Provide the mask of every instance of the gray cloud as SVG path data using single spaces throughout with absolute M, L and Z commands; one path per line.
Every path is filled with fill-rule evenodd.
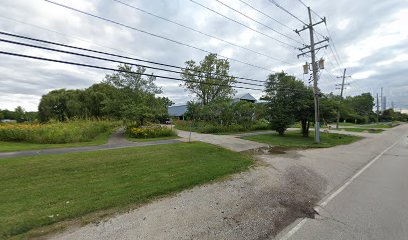
M 349 80 L 352 84 L 345 94 L 355 95 L 364 92 L 376 93 L 380 87 L 384 87 L 390 101 L 394 101 L 398 105 L 408 109 L 407 90 L 408 81 L 403 74 L 407 69 L 403 61 L 387 64 L 378 64 L 385 61 L 390 61 L 408 52 L 406 31 L 396 32 L 385 28 L 383 24 L 394 21 L 398 12 L 408 10 L 407 2 L 398 0 L 382 1 L 378 0 L 364 1 L 343 0 L 334 2 L 319 0 L 311 2 L 314 10 L 322 16 L 327 16 L 329 26 L 342 62 L 351 75 L 372 71 L 368 78 Z M 274 41 L 227 20 L 187 0 L 166 1 L 162 0 L 140 1 L 122 0 L 128 3 L 218 37 L 296 65 L 289 68 L 282 63 L 221 42 L 217 44 L 212 39 L 134 10 L 113 1 L 85 0 L 70 2 L 56 0 L 62 3 L 122 22 L 126 24 L 214 52 L 231 55 L 231 57 L 270 69 L 283 70 L 302 78 L 302 71 L 300 64 L 311 60 L 304 58 L 296 59 L 297 50 L 284 48 Z M 204 57 L 206 53 L 192 49 L 63 9 L 42 1 L 4 0 L 0 6 L 0 28 L 5 31 L 131 56 L 182 66 L 186 60 L 193 59 L 198 62 Z M 1 55 L 0 78 L 0 108 L 12 108 L 22 104 L 27 110 L 35 110 L 41 96 L 51 90 L 61 88 L 85 88 L 94 83 L 101 81 L 107 72 L 103 71 L 23 59 Z M 322 72 L 319 84 L 324 92 L 336 92 L 335 85 L 339 79 L 332 79 L 342 72 L 329 50 L 318 52 L 318 57 L 325 57 L 327 69 Z M 26 48 L 0 43 L 0 49 L 9 51 L 112 67 L 117 64 L 108 63 L 66 55 L 30 50 Z M 196 0 L 209 7 L 267 34 L 291 44 L 296 43 L 248 20 L 212 0 Z M 265 0 L 244 0 L 252 5 L 270 15 L 294 29 L 302 28 L 302 23 L 291 17 Z M 300 40 L 294 33 L 237 1 L 221 0 L 224 2 L 283 33 Z M 158 79 L 158 84 L 163 87 L 164 94 L 178 104 L 183 103 L 192 98 L 178 83 Z M 264 80 L 270 72 L 251 67 L 231 61 L 231 73 L 238 76 Z M 303 20 L 307 21 L 307 10 L 297 1 L 277 1 Z M 382 47 L 383 42 L 375 43 L 375 36 L 401 36 L 402 40 Z M 177 77 L 179 75 L 147 70 L 161 75 Z M 316 30 L 327 36 L 325 28 L 320 25 Z M 259 98 L 263 94 L 259 91 L 249 91 Z M 348 25 L 341 30 L 337 26 L 348 22 Z M 302 33 L 303 39 L 308 42 L 307 33 Z M 26 22 L 31 25 L 22 24 L 8 19 Z M 37 25 L 53 31 L 37 28 L 32 25 Z M 354 46 L 362 46 L 360 48 L 349 51 Z M 356 63 L 353 59 L 363 56 Z M 238 90 L 240 94 L 247 90 Z M 304 76 L 306 82 L 309 76 Z

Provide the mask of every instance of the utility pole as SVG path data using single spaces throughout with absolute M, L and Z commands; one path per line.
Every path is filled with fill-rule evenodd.
M 343 72 L 343 76 L 342 77 L 338 77 L 338 78 L 342 78 L 341 90 L 340 95 L 340 103 L 343 99 L 343 95 L 344 87 L 345 85 L 349 85 L 350 84 L 345 84 L 346 72 L 346 67 Z M 340 111 L 341 110 L 337 109 L 337 114 L 336 129 L 340 128 L 339 127 L 340 115 Z M 350 77 L 352 76 L 348 76 L 346 77 Z
M 377 102 L 376 106 L 377 108 L 377 112 L 376 110 L 377 114 L 377 124 L 379 121 L 379 98 L 378 93 L 377 91 L 376 97 L 377 101 L 375 102 Z
M 383 91 L 383 87 L 381 87 L 381 93 L 380 97 L 381 95 L 380 101 L 381 99 L 381 112 L 385 111 L 384 110 L 384 106 Z
M 299 57 L 311 53 L 311 63 L 312 67 L 313 85 L 314 98 L 315 116 L 315 142 L 320 144 L 320 122 L 319 103 L 319 99 L 320 91 L 318 87 L 317 78 L 318 66 L 316 60 L 316 51 L 317 51 L 323 48 L 327 48 L 328 45 L 322 46 L 316 48 L 316 45 L 323 43 L 330 40 L 328 38 L 324 38 L 324 40 L 315 43 L 314 38 L 314 26 L 322 23 L 326 23 L 326 18 L 322 18 L 320 22 L 314 23 L 312 22 L 311 11 L 310 7 L 308 7 L 309 24 L 305 26 L 300 30 L 294 30 L 297 34 L 309 28 L 310 40 L 310 45 L 299 49 L 301 51 L 309 48 L 311 51 L 303 52 L 297 56 Z

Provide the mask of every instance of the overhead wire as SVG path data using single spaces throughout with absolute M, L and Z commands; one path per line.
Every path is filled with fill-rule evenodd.
M 243 23 L 225 15 L 219 12 L 200 3 L 196 1 L 192 0 L 189 0 L 199 6 L 208 10 L 218 15 L 244 27 L 251 30 L 252 31 L 269 38 L 281 44 L 281 46 L 288 47 L 291 49 L 297 49 L 297 47 L 286 43 L 270 35 L 257 30 Z M 294 65 L 290 63 L 289 63 L 287 64 Z
M 198 83 L 206 85 L 223 86 L 228 86 L 228 87 L 252 90 L 264 91 L 264 89 L 253 88 L 249 87 L 237 86 L 233 85 L 233 86 L 226 84 L 214 83 L 183 79 L 179 78 L 165 76 L 154 74 L 150 74 L 134 72 L 121 69 L 117 69 L 106 67 L 96 65 L 80 63 L 76 62 L 59 60 L 55 59 L 40 57 L 36 56 L 17 53 L 12 52 L 0 51 L 0 54 L 30 59 L 64 64 L 77 66 L 97 69 L 118 72 L 134 74 L 145 76 L 177 81 Z M 309 90 L 304 90 L 288 88 L 279 88 L 279 90 L 289 91 L 296 91 L 300 92 L 307 91 Z M 278 90 L 273 88 L 270 90 Z
M 214 0 L 217 2 L 231 10 L 245 17 L 246 18 L 251 20 L 251 21 L 255 22 L 260 25 L 276 33 L 293 41 L 299 44 L 303 44 L 302 43 L 295 39 L 274 29 L 263 23 L 249 16 L 241 11 L 238 10 L 219 0 Z M 295 46 L 291 45 L 290 46 L 297 48 Z
M 213 35 L 204 32 L 191 27 L 186 25 L 158 15 L 145 10 L 130 4 L 122 2 L 123 1 L 117 0 L 112 0 L 120 4 L 141 12 L 146 14 L 157 18 L 171 23 L 189 30 L 200 34 L 217 40 L 228 44 L 237 47 L 251 52 L 271 59 L 280 62 L 282 62 L 280 59 L 271 56 L 264 53 L 262 53 L 229 41 L 223 39 Z M 283 62 L 284 63 L 286 64 L 286 62 Z
M 138 58 L 129 57 L 121 55 L 95 50 L 92 49 L 79 47 L 66 44 L 64 44 L 52 41 L 44 40 L 36 38 L 19 35 L 0 31 L 0 35 L 2 35 L 23 39 L 38 42 L 54 45 L 73 49 L 84 51 L 101 54 L 109 56 L 127 59 L 156 65 L 167 67 L 175 68 L 183 70 L 187 69 L 184 67 L 161 63 L 153 61 L 145 60 Z M 234 78 L 239 79 L 256 82 L 262 82 L 262 80 L 260 80 L 249 78 L 234 76 Z M 196 70 L 196 72 L 202 73 L 206 73 L 208 72 Z M 220 76 L 225 77 L 224 75 L 220 75 Z
M 282 6 L 274 0 L 267 0 L 271 3 L 277 7 L 291 16 L 299 21 L 305 25 L 309 25 L 306 23 L 302 20 L 296 16 L 288 10 Z
M 183 75 L 199 77 L 199 75 L 195 74 L 183 73 L 185 72 L 171 70 L 143 65 L 138 64 L 130 62 L 121 61 L 107 58 L 104 58 L 92 55 L 83 54 L 81 53 L 62 50 L 46 47 L 30 44 L 20 42 L 12 41 L 0 38 L 0 42 L 10 43 L 11 44 L 24 46 L 34 48 L 50 51 L 68 54 L 95 59 L 105 61 L 136 66 L 157 70 L 174 73 L 183 74 Z M 233 81 L 236 83 L 244 84 L 248 85 L 257 86 L 264 86 L 262 85 L 256 84 L 239 81 Z M 207 79 L 214 80 L 221 80 L 223 79 L 210 77 Z
M 291 31 L 293 31 L 293 29 L 280 21 L 275 18 L 272 17 L 268 14 L 267 14 L 264 12 L 254 7 L 248 3 L 242 0 L 237 0 L 240 2 L 249 7 L 255 11 L 268 18 L 274 21 L 284 27 Z
M 191 82 L 209 85 L 222 86 L 231 86 L 226 84 L 212 83 L 198 81 L 188 80 L 177 78 L 159 75 L 153 74 L 138 73 L 131 71 L 124 70 L 105 67 L 94 65 L 75 62 L 70 61 L 66 61 L 35 56 L 10 52 L 2 51 L 0 51 L 0 54 L 8 55 L 18 57 L 45 61 L 65 64 L 78 66 L 97 69 L 118 72 L 136 74 L 143 76 L 147 76 L 171 80 L 186 82 Z M 230 87 L 237 88 L 253 90 L 258 90 L 262 91 L 264 89 L 258 89 L 246 87 L 238 86 L 232 86 Z
M 163 36 L 130 26 L 110 19 L 103 17 L 84 11 L 75 8 L 62 4 L 54 2 L 50 0 L 43 0 L 47 2 L 79 13 L 111 23 L 120 26 L 152 36 L 158 38 L 180 45 L 187 47 L 207 53 L 211 54 L 215 54 L 212 52 L 204 49 L 185 43 Z M 226 59 L 244 64 L 249 66 L 267 71 L 271 71 L 271 70 L 265 67 L 258 66 L 253 64 L 236 59 L 217 54 L 219 56 Z

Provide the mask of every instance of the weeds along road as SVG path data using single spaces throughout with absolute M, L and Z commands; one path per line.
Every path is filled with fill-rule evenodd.
M 380 240 L 385 239 L 393 240 L 402 239 L 408 239 L 408 180 L 407 176 L 408 168 L 408 140 L 407 135 L 408 133 L 405 127 L 403 136 L 357 173 L 343 185 L 322 201 L 317 209 L 320 215 L 313 219 L 304 220 L 295 225 L 291 232 L 286 235 L 283 239 L 300 239 L 304 240 L 329 239 L 376 239 Z
M 182 192 L 176 195 L 158 200 L 126 213 L 120 214 L 105 220 L 80 227 L 74 227 L 65 231 L 48 237 L 52 239 L 202 239 L 279 239 L 282 235 L 277 235 L 280 231 L 287 232 L 284 228 L 299 219 L 306 217 L 314 217 L 314 207 L 328 194 L 344 184 L 351 176 L 397 140 L 407 133 L 408 125 L 403 125 L 379 134 L 371 134 L 366 138 L 353 144 L 324 149 L 289 151 L 284 154 L 261 154 L 256 156 L 258 162 L 256 166 L 245 172 L 235 175 L 228 179 L 197 187 Z M 303 239 L 303 233 L 299 232 L 297 239 Z M 221 137 L 215 137 L 219 143 L 223 142 Z M 235 144 L 234 149 L 242 144 Z

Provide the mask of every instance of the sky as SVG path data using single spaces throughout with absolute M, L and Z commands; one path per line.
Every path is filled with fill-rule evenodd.
M 284 71 L 309 84 L 309 74 L 304 75 L 302 65 L 311 61 L 310 56 L 297 57 L 300 48 L 310 43 L 309 31 L 303 31 L 298 35 L 292 30 L 301 29 L 309 21 L 307 9 L 302 3 L 312 8 L 312 21 L 317 22 L 325 16 L 327 25 L 321 24 L 315 26 L 315 42 L 329 36 L 329 48 L 317 51 L 317 59 L 325 59 L 325 68 L 319 71 L 319 88 L 325 93 L 339 94 L 338 83 L 345 67 L 347 71 L 345 97 L 370 92 L 375 97 L 382 87 L 389 108 L 392 101 L 396 109 L 408 110 L 408 26 L 408 0 L 346 0 L 338 1 L 316 0 L 275 0 L 281 9 L 268 0 L 120 0 L 77 0 L 73 1 L 51 0 L 70 7 L 129 26 L 125 27 L 61 7 L 43 0 L 2 0 L 0 7 L 0 31 L 141 59 L 183 67 L 188 59 L 199 62 L 210 52 L 229 58 L 231 75 L 264 81 L 270 73 Z M 54 89 L 83 89 L 101 81 L 109 71 L 22 58 L 0 54 L 0 109 L 13 109 L 20 105 L 28 111 L 36 111 L 42 95 Z M 103 61 L 0 42 L 1 51 L 114 68 L 118 64 Z M 162 95 L 169 98 L 177 105 L 193 100 L 194 96 L 181 87 L 180 82 L 157 78 L 156 83 L 164 90 Z M 10 37 L 0 34 L 0 38 L 66 50 L 70 49 Z M 179 78 L 179 74 L 147 69 L 147 73 Z M 249 92 L 258 98 L 262 95 L 262 90 L 237 89 L 237 94 Z M 198 33 L 149 14 L 163 17 L 205 34 Z M 238 86 L 260 89 L 263 87 L 239 84 Z M 212 9 L 230 19 L 219 15 L 205 8 Z M 233 10 L 246 14 L 248 18 Z M 171 40 L 155 37 L 158 35 Z M 178 43 L 187 44 L 189 48 Z

